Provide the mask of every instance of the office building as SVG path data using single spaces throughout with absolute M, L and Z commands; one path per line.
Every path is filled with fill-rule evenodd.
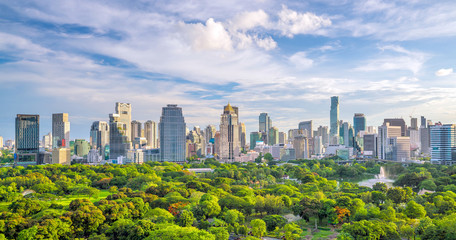
M 52 132 L 53 140 L 52 144 L 53 148 L 65 147 L 69 147 L 70 135 L 70 123 L 68 119 L 68 113 L 57 113 L 52 115 Z
M 421 123 L 420 127 L 425 127 L 426 129 L 427 125 L 427 121 L 425 117 L 423 116 L 421 116 Z
M 401 137 L 402 130 L 400 126 L 391 126 L 389 122 L 387 122 L 383 125 L 378 127 L 378 138 L 377 145 L 378 149 L 377 150 L 378 158 L 381 159 L 389 160 L 393 160 L 393 143 L 391 139 L 392 138 L 397 137 Z
M 0 149 L 2 149 L 4 145 L 3 141 L 3 137 L 1 135 L 0 138 Z
M 80 157 L 87 157 L 87 153 L 88 154 L 90 149 L 90 145 L 86 140 L 82 139 L 76 139 L 74 142 L 74 151 L 75 155 L 79 156 Z
M 144 137 L 141 135 L 142 131 L 142 123 L 138 121 L 135 120 L 131 122 L 131 140 L 133 141 L 134 139 Z
M 109 135 L 110 136 L 109 141 L 109 159 L 116 159 L 119 157 L 126 157 L 127 152 L 130 147 L 131 143 L 127 134 L 127 126 L 131 127 L 130 123 L 126 124 L 126 123 L 120 121 L 120 114 L 110 114 Z
M 363 137 L 363 155 L 365 156 L 369 156 L 373 158 L 377 157 L 377 145 L 378 135 L 376 134 L 364 134 Z
M 213 125 L 208 125 L 205 130 L 205 132 L 204 130 L 206 144 L 208 144 L 211 140 L 215 138 L 215 135 L 217 131 L 215 126 Z
M 71 151 L 69 148 L 65 148 L 61 147 L 63 148 L 54 148 L 52 152 L 52 164 L 58 164 L 67 165 L 71 165 Z
M 128 143 L 131 144 L 132 139 L 131 136 L 131 119 L 132 107 L 130 103 L 122 103 L 116 102 L 115 108 L 115 112 L 118 116 L 118 122 L 122 122 L 125 126 L 125 135 L 126 133 Z
M 241 148 L 245 150 L 246 142 L 246 128 L 244 123 L 240 123 L 239 128 L 240 145 Z
M 158 148 L 157 129 L 156 122 L 149 120 L 144 123 L 144 137 L 146 138 L 147 142 L 147 146 L 151 148 Z
M 42 147 L 45 148 L 49 149 L 52 148 L 52 140 L 53 142 L 52 134 L 50 131 L 49 133 L 43 136 L 42 141 Z
M 239 155 L 240 150 L 239 129 L 239 123 L 238 116 L 235 111 L 233 107 L 228 103 L 228 105 L 224 107 L 224 111 L 221 116 L 220 129 L 220 154 L 219 158 L 223 161 L 228 162 L 234 161 L 235 157 Z
M 295 150 L 296 159 L 308 159 L 309 157 L 309 145 L 308 138 L 302 135 L 298 135 L 294 137 L 293 143 L 293 147 Z
M 95 121 L 94 123 L 93 121 L 90 131 L 90 141 L 92 148 L 98 150 L 100 155 L 104 156 L 105 149 L 107 145 L 109 145 L 110 136 L 108 123 L 104 121 Z
M 177 106 L 176 104 L 168 104 L 167 107 L 162 107 L 162 113 L 160 119 L 159 125 L 160 139 L 160 152 L 162 161 L 175 162 L 185 162 L 186 148 L 186 125 L 182 111 L 182 108 Z
M 350 123 L 346 122 L 344 122 L 341 124 L 340 133 L 339 131 L 342 141 L 343 145 L 347 147 L 353 147 L 354 145 L 354 130 Z
M 365 131 L 366 129 L 366 118 L 364 114 L 362 113 L 355 113 L 353 119 L 354 131 L 354 135 L 357 136 L 360 131 Z
M 272 121 L 268 115 L 268 113 L 260 113 L 259 118 L 259 131 L 262 132 L 267 133 L 272 126 Z
M 427 127 L 423 127 L 426 125 L 422 125 L 419 130 L 420 134 L 420 145 L 421 153 L 425 155 L 429 155 L 431 153 L 430 150 L 430 127 L 432 127 L 433 126 Z
M 303 131 L 304 136 L 308 138 L 312 138 L 313 136 L 313 127 L 312 120 L 308 121 L 304 121 L 299 123 L 298 128 L 299 129 Z
M 403 161 L 410 160 L 410 138 L 408 137 L 392 137 L 391 139 L 390 137 L 390 142 L 393 147 L 392 160 L 397 161 Z
M 383 125 L 386 125 L 384 124 L 389 123 L 390 126 L 397 126 L 401 127 L 401 136 L 407 136 L 406 131 L 407 133 L 407 127 L 405 122 L 404 119 L 400 118 L 392 118 L 388 119 L 384 119 L 384 121 Z
M 260 132 L 251 132 L 250 135 L 250 148 L 252 151 L 255 147 L 257 142 L 261 142 L 262 140 L 262 134 L 264 133 Z
M 415 118 L 411 117 L 411 124 L 410 129 L 414 130 L 418 130 L 418 123 L 417 118 Z
M 38 160 L 39 146 L 39 140 L 40 136 L 39 131 L 39 126 L 40 122 L 39 119 L 39 115 L 17 114 L 15 122 L 15 149 L 17 156 L 15 163 L 17 165 L 25 165 L 36 164 Z
M 269 132 L 268 137 L 269 135 L 268 143 L 271 147 L 272 146 L 279 143 L 279 131 L 277 127 L 271 127 L 269 130 Z
M 279 132 L 279 144 L 286 144 L 288 143 L 287 138 L 287 136 L 285 132 Z
M 333 140 L 334 137 L 339 137 L 339 127 L 340 129 L 339 122 L 339 98 L 338 96 L 335 96 L 331 97 L 330 117 L 330 136 Z
M 327 126 L 319 126 L 316 132 L 315 136 L 321 136 L 322 138 L 322 143 L 325 147 L 329 146 L 329 131 Z
M 451 165 L 456 164 L 456 124 L 441 124 L 439 123 L 429 127 L 430 131 L 430 140 L 431 158 L 431 162 L 437 164 L 447 165 Z

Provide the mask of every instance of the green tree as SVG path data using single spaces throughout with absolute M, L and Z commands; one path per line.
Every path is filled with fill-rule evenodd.
M 284 226 L 284 235 L 285 239 L 290 240 L 295 240 L 300 239 L 300 235 L 301 235 L 303 231 L 302 230 L 297 224 L 293 223 L 289 223 Z
M 209 232 L 214 235 L 217 240 L 228 240 L 230 235 L 229 234 L 229 233 L 225 227 L 211 227 L 210 229 L 209 227 Z
M 36 239 L 36 235 L 38 231 L 38 226 L 35 225 L 35 226 L 29 228 L 21 231 L 18 235 L 18 236 L 17 240 L 32 240 Z
M 381 192 L 386 193 L 388 188 L 386 184 L 382 182 L 379 182 L 375 183 L 372 187 L 372 188 L 374 191 L 378 191 Z
M 412 200 L 408 202 L 406 208 L 404 212 L 409 218 L 421 218 L 425 217 L 426 213 L 425 208 L 421 205 Z
M 190 211 L 185 210 L 180 213 L 178 218 L 178 222 L 181 227 L 190 227 L 192 226 L 195 219 L 192 212 Z
M 260 238 L 264 236 L 266 232 L 266 224 L 263 220 L 259 219 L 255 219 L 251 221 L 250 224 L 252 228 L 252 232 L 253 236 L 258 237 Z
M 81 237 L 88 237 L 92 233 L 96 232 L 98 228 L 105 220 L 105 218 L 102 211 L 92 204 L 93 205 L 83 205 L 78 207 L 75 211 L 71 211 L 66 214 L 71 219 L 74 232 L 75 232 L 76 236 Z
M 283 217 L 279 215 L 269 215 L 265 217 L 264 216 L 263 220 L 266 224 L 267 228 L 268 231 L 272 231 L 275 230 L 276 227 L 282 228 L 287 222 L 287 220 Z
M 392 200 L 394 203 L 398 204 L 404 202 L 406 198 L 406 192 L 403 188 L 397 187 L 393 187 L 395 188 L 389 188 L 387 191 L 387 198 Z

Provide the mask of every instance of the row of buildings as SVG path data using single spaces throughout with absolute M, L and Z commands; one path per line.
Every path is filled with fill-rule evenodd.
M 283 132 L 274 126 L 269 113 L 260 113 L 258 120 L 258 131 L 250 132 L 250 141 L 247 143 L 245 125 L 239 120 L 239 108 L 228 103 L 223 109 L 218 130 L 213 124 L 201 130 L 197 125 L 191 130 L 187 129 L 182 109 L 173 103 L 163 107 L 159 123 L 149 120 L 143 123 L 132 119 L 132 106 L 128 103 L 116 103 L 114 113 L 109 114 L 109 121 L 94 121 L 90 129 L 90 142 L 83 139 L 70 140 L 70 125 L 68 113 L 58 113 L 52 115 L 52 133 L 43 136 L 40 149 L 39 126 L 39 115 L 18 114 L 16 118 L 16 140 L 5 144 L 10 147 L 15 146 L 16 163 L 25 165 L 30 164 L 55 163 L 69 164 L 73 161 L 92 164 L 110 163 L 120 163 L 154 161 L 184 162 L 189 158 L 213 157 L 223 162 L 242 161 L 252 161 L 261 154 L 270 153 L 274 159 L 283 160 L 318 158 L 337 156 L 344 159 L 355 158 L 374 158 L 397 161 L 403 161 L 425 157 L 431 157 L 431 162 L 443 164 L 453 164 L 456 159 L 456 125 L 450 124 L 433 123 L 422 117 L 420 126 L 417 118 L 410 117 L 410 126 L 401 118 L 384 119 L 383 124 L 375 128 L 366 124 L 366 116 L 360 112 L 353 115 L 353 124 L 339 119 L 339 96 L 331 97 L 329 126 L 320 126 L 314 130 L 313 120 L 299 122 L 296 128 Z M 0 146 L 3 146 L 3 140 L 0 136 Z

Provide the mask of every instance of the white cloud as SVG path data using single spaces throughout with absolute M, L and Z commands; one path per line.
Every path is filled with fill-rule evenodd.
M 192 47 L 197 50 L 233 50 L 233 43 L 229 34 L 221 22 L 215 22 L 213 18 L 209 18 L 204 26 L 202 23 L 188 24 L 181 22 L 180 21 L 179 25 L 181 32 L 187 40 L 191 42 Z
M 435 72 L 435 75 L 439 77 L 447 76 L 453 73 L 453 68 L 449 68 L 447 69 L 439 69 L 439 70 Z
M 269 21 L 269 17 L 267 13 L 260 9 L 260 10 L 249 12 L 244 12 L 236 16 L 232 22 L 232 27 L 237 30 L 237 29 L 242 30 L 248 30 L 256 27 L 259 26 L 267 28 L 270 24 Z
M 288 9 L 286 6 L 282 6 L 282 10 L 278 14 L 279 19 L 276 28 L 283 33 L 282 34 L 287 36 L 292 37 L 297 34 L 307 34 L 316 33 L 320 29 L 331 25 L 331 20 L 322 16 L 318 16 L 313 13 L 308 12 L 304 13 L 300 13 L 293 10 Z
M 306 69 L 312 66 L 313 64 L 313 60 L 308 58 L 307 57 L 305 52 L 298 52 L 289 57 L 289 61 L 293 64 L 294 64 L 297 69 Z

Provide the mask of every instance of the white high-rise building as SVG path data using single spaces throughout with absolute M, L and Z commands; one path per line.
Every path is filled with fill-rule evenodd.
M 93 149 L 97 149 L 98 150 L 100 155 L 103 156 L 105 155 L 105 149 L 108 144 L 109 146 L 110 140 L 110 136 L 109 125 L 107 122 L 103 121 L 94 121 L 91 127 L 90 134 L 90 143 Z
M 239 123 L 238 116 L 236 112 L 232 106 L 228 102 L 228 105 L 224 107 L 224 111 L 221 116 L 220 131 L 220 160 L 229 162 L 234 161 L 235 157 L 239 156 L 240 149 L 239 128 Z
M 402 131 L 400 126 L 391 126 L 388 122 L 383 125 L 378 127 L 378 139 L 377 143 L 378 151 L 377 149 L 378 158 L 381 159 L 389 160 L 393 160 L 393 143 L 395 142 L 392 142 L 391 138 L 396 137 L 401 137 L 401 133 Z
M 158 148 L 157 129 L 156 122 L 149 120 L 148 121 L 144 123 L 144 133 L 145 137 L 147 140 L 147 146 L 149 146 L 151 148 Z
M 130 103 L 122 103 L 116 102 L 115 111 L 115 113 L 119 115 L 119 122 L 121 122 L 125 124 L 126 126 L 125 133 L 126 131 L 127 138 L 130 143 L 131 143 L 132 140 L 131 135 L 131 121 L 132 114 L 131 116 L 132 111 L 132 107 Z

